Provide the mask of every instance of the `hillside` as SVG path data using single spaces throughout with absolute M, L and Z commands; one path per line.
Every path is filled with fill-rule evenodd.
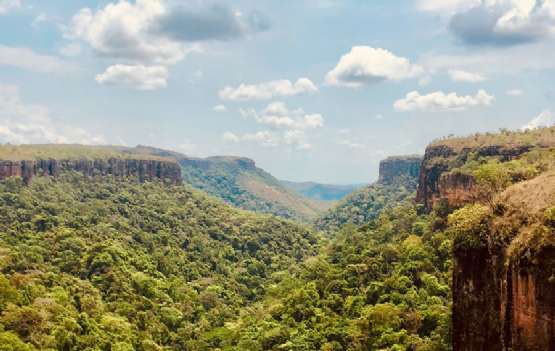
M 37 176 L 26 186 L 18 176 L 0 181 L 0 346 L 2 350 L 32 351 L 37 350 L 212 350 L 222 337 L 220 328 L 247 306 L 260 299 L 274 278 L 274 273 L 285 270 L 316 252 L 317 237 L 305 228 L 284 220 L 234 209 L 185 186 L 154 179 L 142 182 L 135 176 L 119 177 L 98 175 L 87 177 L 79 170 L 64 170 L 54 176 Z
M 416 190 L 421 158 L 416 156 L 408 156 L 404 157 L 391 157 L 380 162 L 380 169 L 379 180 L 375 183 L 355 191 L 342 200 L 341 202 L 317 219 L 315 225 L 316 229 L 331 232 L 339 230 L 345 224 L 350 223 L 358 226 L 366 223 L 371 220 L 375 219 L 384 208 L 393 206 L 413 196 Z
M 417 198 L 427 209 L 451 214 L 444 224 L 453 240 L 453 346 L 455 350 L 551 350 L 555 342 L 555 309 L 552 285 L 554 280 L 555 225 L 553 220 L 555 211 L 555 128 L 543 128 L 524 132 L 503 131 L 498 134 L 479 134 L 465 138 L 453 138 L 437 141 L 429 146 L 424 157 Z
M 318 201 L 339 201 L 352 192 L 362 187 L 364 185 L 344 185 L 324 184 L 313 182 L 301 182 L 283 181 L 280 182 L 286 187 L 299 193 L 307 198 Z
M 240 208 L 257 212 L 270 213 L 286 218 L 298 219 L 306 222 L 310 221 L 329 206 L 328 204 L 308 199 L 282 185 L 276 178 L 256 166 L 253 160 L 237 157 L 211 157 L 204 159 L 183 158 L 178 161 L 182 168 L 184 181 L 199 189 L 224 200 L 225 202 Z

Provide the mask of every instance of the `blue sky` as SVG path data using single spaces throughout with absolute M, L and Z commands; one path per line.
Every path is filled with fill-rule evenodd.
M 176 150 L 192 156 L 237 155 L 253 158 L 259 166 L 284 179 L 342 183 L 370 182 L 376 178 L 379 160 L 390 155 L 422 153 L 430 140 L 451 134 L 461 135 L 504 128 L 534 127 L 553 124 L 555 63 L 555 0 L 465 0 L 341 1 L 327 0 L 245 1 L 158 0 L 64 1 L 0 0 L 0 142 L 31 143 L 143 144 Z

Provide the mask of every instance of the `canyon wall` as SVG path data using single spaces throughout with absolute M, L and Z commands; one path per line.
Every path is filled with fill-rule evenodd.
M 455 246 L 453 270 L 453 351 L 528 351 L 555 350 L 555 225 L 545 223 L 544 211 L 555 205 L 555 174 L 542 174 L 536 178 L 515 184 L 498 196 L 497 207 L 492 208 L 487 230 L 478 246 Z M 473 176 L 456 171 L 472 157 L 479 156 L 496 156 L 501 162 L 513 160 L 531 149 L 527 146 L 491 146 L 480 148 L 465 148 L 457 150 L 445 145 L 433 145 L 426 150 L 420 173 L 417 199 L 428 211 L 441 200 L 452 209 L 476 202 Z M 516 252 L 515 247 L 519 247 L 520 251 Z
M 407 176 L 415 178 L 419 176 L 420 170 L 420 166 L 423 159 L 419 156 L 408 156 L 404 157 L 398 156 L 400 157 L 390 157 L 386 159 L 381 161 L 379 167 L 379 183 L 389 183 L 393 182 L 397 178 L 403 176 Z
M 12 161 L 10 160 L 0 160 L 0 180 L 10 177 L 21 177 L 25 183 L 29 183 L 34 176 L 57 176 L 64 171 L 74 171 L 79 172 L 87 176 L 106 175 L 110 175 L 116 177 L 127 177 L 131 176 L 138 177 L 141 182 L 148 180 L 160 179 L 175 184 L 181 183 L 181 171 L 179 165 L 173 162 L 167 161 L 132 159 L 122 159 L 112 158 L 104 160 L 88 160 L 84 159 L 76 160 L 57 160 L 53 159 Z

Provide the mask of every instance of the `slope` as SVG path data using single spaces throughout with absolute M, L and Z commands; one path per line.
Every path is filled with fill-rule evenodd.
M 346 185 L 324 184 L 313 182 L 301 182 L 283 181 L 280 182 L 286 187 L 299 193 L 305 197 L 313 200 L 322 201 L 339 201 L 352 192 L 364 186 L 362 185 Z
M 330 232 L 336 231 L 346 224 L 351 223 L 355 225 L 361 225 L 371 220 L 375 219 L 384 208 L 393 206 L 411 197 L 416 189 L 421 158 L 416 156 L 401 156 L 397 157 L 391 157 L 381 162 L 379 180 L 375 183 L 355 191 L 342 200 L 339 204 L 334 207 L 317 219 L 314 226 L 319 230 Z
M 0 344 L 9 350 L 200 350 L 213 349 L 218 339 L 218 328 L 263 295 L 274 274 L 315 253 L 317 237 L 304 227 L 271 216 L 261 215 L 234 209 L 185 186 L 151 178 L 141 183 L 136 176 L 117 177 L 95 173 L 85 176 L 81 170 L 65 169 L 54 177 L 37 175 L 27 186 L 16 176 L 0 181 Z

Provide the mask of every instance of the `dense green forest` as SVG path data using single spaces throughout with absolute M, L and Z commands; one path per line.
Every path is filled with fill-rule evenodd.
M 391 182 L 386 183 L 378 182 L 355 191 L 317 219 L 315 225 L 316 229 L 333 233 L 341 228 L 346 224 L 362 225 L 371 220 L 376 219 L 383 209 L 387 207 L 391 207 L 413 196 L 417 185 L 417 178 L 406 175 L 402 175 Z
M 319 214 L 329 207 L 329 203 L 311 200 L 302 196 L 296 192 L 287 188 L 278 180 L 270 174 L 255 166 L 254 162 L 250 159 L 234 157 L 212 157 L 204 159 L 184 159 L 178 160 L 182 167 L 182 173 L 185 182 L 200 190 L 217 197 L 234 206 L 251 211 L 274 214 L 286 218 L 299 220 L 307 223 L 313 220 Z
M 276 275 L 317 252 L 318 237 L 308 229 L 284 220 L 233 209 L 185 186 L 171 186 L 156 182 L 140 184 L 135 180 L 116 180 L 110 177 L 86 178 L 79 174 L 69 173 L 60 178 L 38 177 L 28 187 L 16 177 L 0 182 L 0 350 L 89 350 L 108 351 L 149 350 L 213 350 L 218 328 L 236 316 L 242 308 L 262 298 Z

